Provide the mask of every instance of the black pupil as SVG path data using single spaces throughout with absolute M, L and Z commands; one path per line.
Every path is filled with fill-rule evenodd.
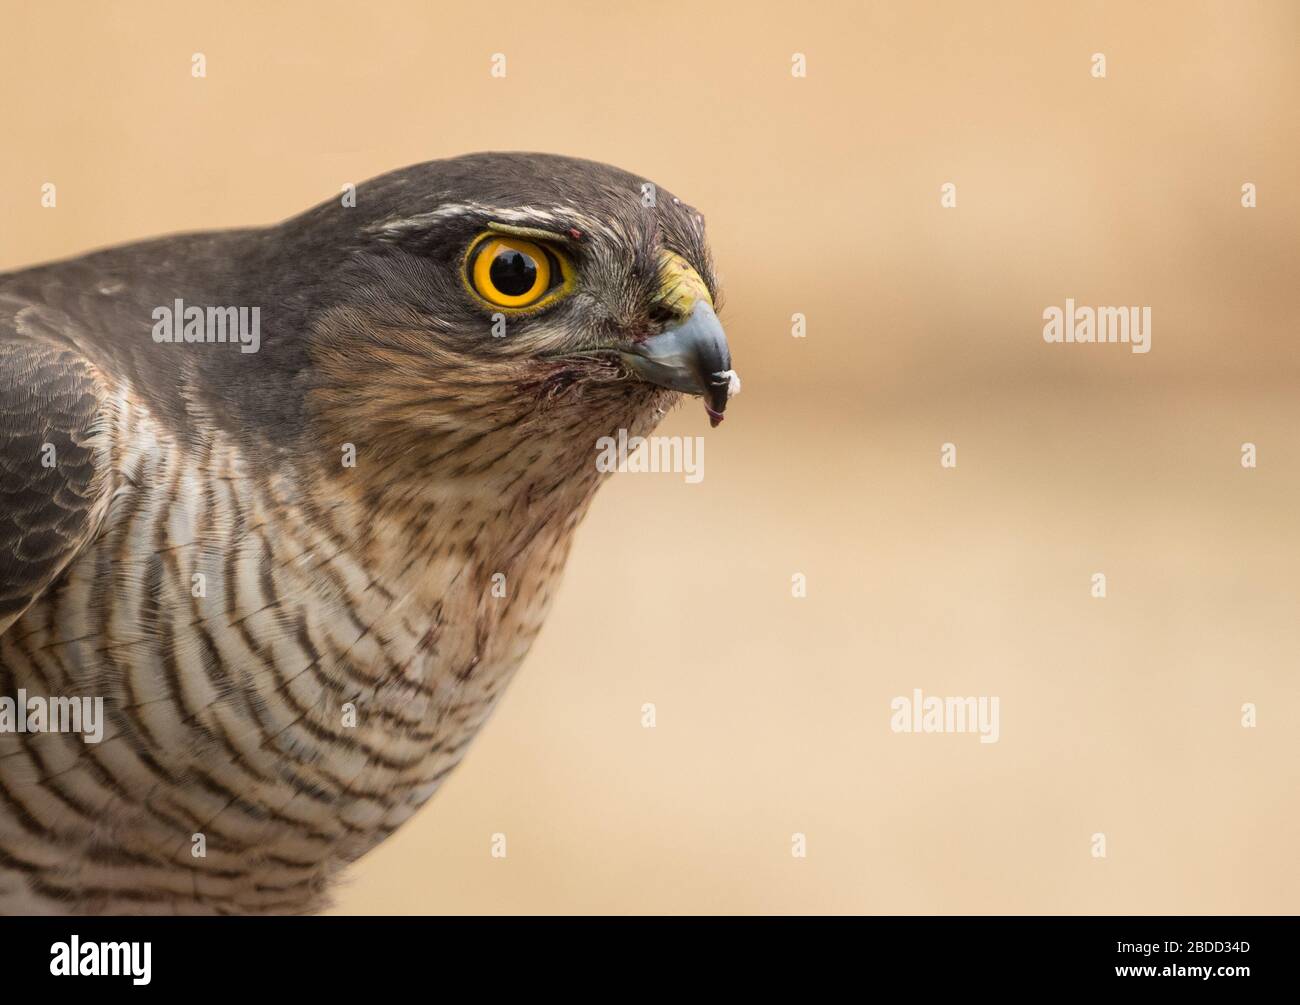
M 497 253 L 490 267 L 489 273 L 492 284 L 499 292 L 508 296 L 520 296 L 529 292 L 535 284 L 537 275 L 537 266 L 533 259 L 524 253 L 511 249 L 503 249 Z

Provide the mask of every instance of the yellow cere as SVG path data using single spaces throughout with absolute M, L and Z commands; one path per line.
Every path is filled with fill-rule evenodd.
M 676 253 L 665 250 L 660 253 L 661 284 L 657 300 L 681 317 L 688 317 L 697 301 L 702 300 L 713 306 L 712 298 L 703 279 L 684 257 Z

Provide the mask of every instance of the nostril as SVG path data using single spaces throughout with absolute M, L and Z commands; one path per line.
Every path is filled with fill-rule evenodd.
M 679 319 L 677 313 L 663 303 L 655 303 L 649 311 L 648 320 L 655 329 L 659 329 L 668 325 L 669 323 Z

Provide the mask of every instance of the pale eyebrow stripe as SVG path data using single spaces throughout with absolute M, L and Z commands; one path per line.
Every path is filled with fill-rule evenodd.
M 487 229 L 524 236 L 531 235 L 549 240 L 572 241 L 569 230 L 575 228 L 585 233 L 596 231 L 610 233 L 609 227 L 566 207 L 544 210 L 531 207 L 499 207 L 481 203 L 470 202 L 444 205 L 434 210 L 407 217 L 391 217 L 366 228 L 367 232 L 391 239 L 405 238 L 423 233 L 433 233 L 443 224 L 468 216 L 484 217 Z
M 538 228 L 505 224 L 490 220 L 486 225 L 488 230 L 513 236 L 565 243 L 579 243 L 579 239 L 575 238 L 567 231 L 561 232 Z

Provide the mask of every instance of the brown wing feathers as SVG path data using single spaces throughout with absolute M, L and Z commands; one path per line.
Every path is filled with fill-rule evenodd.
M 102 507 L 96 506 L 108 484 L 98 467 L 94 439 L 105 395 L 91 367 L 74 351 L 20 338 L 0 328 L 0 632 L 4 632 L 54 580 L 91 536 Z

